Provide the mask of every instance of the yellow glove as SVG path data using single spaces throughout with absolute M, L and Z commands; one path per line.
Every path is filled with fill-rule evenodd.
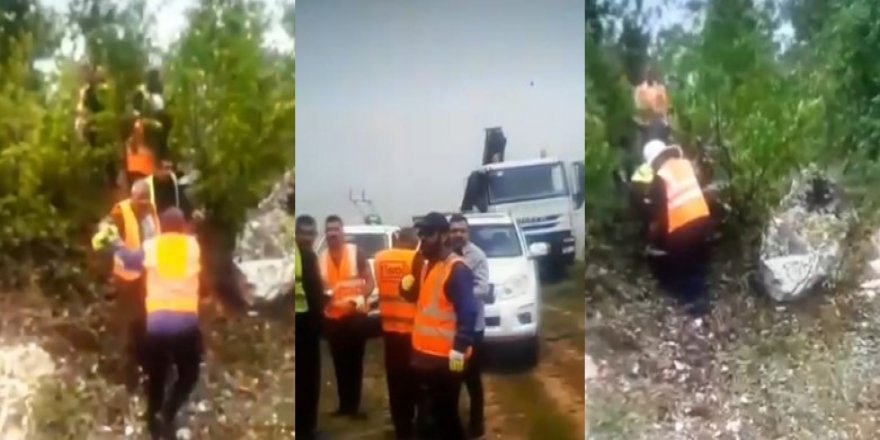
M 464 370 L 465 358 L 465 354 L 461 353 L 454 350 L 451 350 L 449 354 L 449 367 L 451 372 L 461 372 Z
M 413 286 L 415 282 L 414 278 L 411 274 L 407 274 L 402 278 L 401 282 L 401 286 L 402 286 L 404 290 L 409 291 Z
M 115 242 L 120 240 L 119 232 L 116 226 L 109 222 L 102 222 L 99 226 L 98 232 L 92 237 L 92 245 L 93 249 L 98 250 L 104 249 Z

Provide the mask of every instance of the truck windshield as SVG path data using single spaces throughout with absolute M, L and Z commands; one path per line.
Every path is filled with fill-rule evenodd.
M 524 253 L 516 229 L 511 225 L 471 225 L 469 228 L 469 235 L 471 242 L 481 249 L 485 253 L 488 258 L 507 258 L 520 256 Z
M 375 254 L 382 250 L 387 249 L 390 245 L 385 234 L 375 233 L 364 233 L 360 234 L 346 234 L 346 242 L 355 244 L 362 253 L 369 259 L 374 258 Z
M 490 203 L 495 204 L 519 202 L 523 201 L 568 196 L 568 189 L 565 178 L 565 173 L 561 163 L 553 163 L 495 170 L 489 172 L 489 191 Z

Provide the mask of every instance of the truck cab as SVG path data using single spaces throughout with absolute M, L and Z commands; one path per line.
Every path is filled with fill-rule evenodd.
M 522 229 L 527 243 L 543 242 L 549 246 L 549 253 L 540 260 L 543 276 L 553 279 L 561 278 L 567 266 L 572 264 L 583 243 L 583 216 L 578 213 L 583 211 L 584 199 L 584 161 L 568 164 L 557 158 L 538 158 L 529 160 L 505 161 L 485 164 L 473 171 L 468 179 L 462 205 L 462 212 L 494 212 L 509 213 Z

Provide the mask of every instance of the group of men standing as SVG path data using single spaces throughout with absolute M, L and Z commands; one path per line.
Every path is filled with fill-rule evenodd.
M 483 394 L 480 370 L 484 324 L 482 298 L 489 294 L 488 267 L 485 254 L 468 240 L 468 225 L 465 217 L 457 214 L 450 219 L 440 213 L 430 213 L 412 228 L 403 228 L 395 234 L 391 248 L 374 255 L 374 270 L 370 268 L 366 255 L 354 244 L 346 242 L 342 219 L 330 215 L 325 222 L 326 249 L 318 256 L 313 249 L 317 232 L 315 220 L 305 215 L 296 218 L 296 433 L 299 438 L 320 438 L 317 427 L 320 380 L 320 337 L 327 339 L 335 370 L 338 404 L 334 416 L 362 420 L 368 416 L 360 409 L 364 354 L 368 335 L 367 317 L 369 296 L 375 287 L 378 292 L 388 398 L 396 439 L 413 439 L 419 434 L 450 440 L 482 437 L 484 433 Z M 460 391 L 465 383 L 470 394 L 470 420 L 467 432 L 459 418 L 458 406 Z
M 661 286 L 680 298 L 689 314 L 699 316 L 709 312 L 709 295 L 707 287 L 709 260 L 709 240 L 713 231 L 713 223 L 707 199 L 704 193 L 695 168 L 680 146 L 672 144 L 668 118 L 669 104 L 666 89 L 653 69 L 648 68 L 644 82 L 635 88 L 634 95 L 640 130 L 638 137 L 644 163 L 636 169 L 631 179 L 636 209 L 646 221 L 643 230 L 653 251 L 650 255 L 653 270 Z

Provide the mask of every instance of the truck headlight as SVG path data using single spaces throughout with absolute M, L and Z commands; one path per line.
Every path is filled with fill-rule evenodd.
M 501 284 L 500 295 L 501 298 L 510 298 L 524 295 L 528 290 L 528 277 L 524 274 L 520 274 L 507 279 L 504 283 Z

